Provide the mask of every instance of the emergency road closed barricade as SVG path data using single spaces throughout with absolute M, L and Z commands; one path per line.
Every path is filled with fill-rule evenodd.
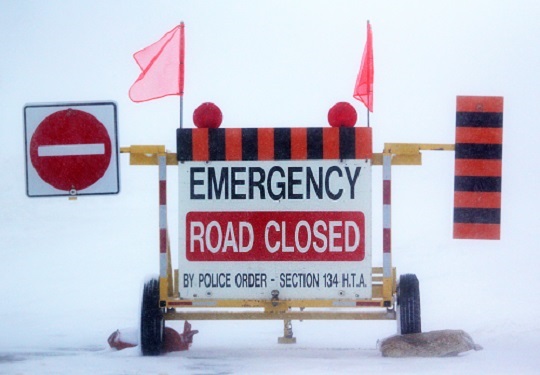
M 283 337 L 278 338 L 280 343 L 294 343 L 291 320 L 347 319 L 352 320 L 397 320 L 398 333 L 405 334 L 421 332 L 421 319 L 419 281 L 414 274 L 401 275 L 398 280 L 392 260 L 391 223 L 391 165 L 421 165 L 421 150 L 457 150 L 453 144 L 386 144 L 382 153 L 372 153 L 371 128 L 342 128 L 177 129 L 177 153 L 167 153 L 164 146 L 131 146 L 120 151 L 130 154 L 131 165 L 159 165 L 159 192 L 160 274 L 145 284 L 141 315 L 141 346 L 144 355 L 160 355 L 163 342 L 163 325 L 165 320 L 283 320 Z M 464 101 L 476 111 L 463 122 L 457 115 L 460 133 L 474 133 L 474 143 L 490 142 L 491 128 L 502 128 L 502 121 L 486 123 L 485 119 L 502 117 L 502 98 L 466 97 L 458 99 L 458 110 Z M 383 167 L 383 263 L 382 267 L 372 267 L 371 223 L 371 169 L 374 164 Z M 179 189 L 178 268 L 173 271 L 167 221 L 167 165 L 178 166 Z M 488 159 L 490 155 L 456 153 L 456 175 L 462 179 L 479 174 L 478 169 L 460 167 L 473 158 Z M 456 212 L 479 210 L 477 203 L 473 208 L 465 199 L 462 186 L 456 182 Z M 499 103 L 500 116 L 482 112 L 493 101 Z M 492 238 L 500 223 L 491 224 L 494 228 L 486 238 Z M 468 147 L 467 138 L 461 134 L 459 140 Z M 462 216 L 457 215 L 453 221 L 461 225 Z M 459 233 L 459 239 L 470 235 L 464 230 Z M 476 131 L 481 126 L 490 127 L 489 131 Z M 487 225 L 469 221 L 468 226 Z M 474 187 L 474 194 L 487 195 Z M 481 209 L 501 210 L 487 205 Z
M 132 146 L 121 151 L 129 152 L 132 164 L 159 165 L 160 251 L 160 276 L 145 285 L 141 325 L 143 354 L 158 354 L 163 320 L 275 319 L 284 321 L 284 335 L 278 339 L 282 344 L 295 342 L 292 332 L 291 319 L 396 319 L 396 277 L 390 261 L 383 267 L 372 267 L 371 234 L 371 196 L 372 136 L 371 128 L 324 128 L 177 129 L 177 154 L 167 153 L 163 146 Z M 172 270 L 167 217 L 167 165 L 178 165 L 179 181 L 178 195 L 179 210 L 178 270 Z M 338 308 L 360 308 L 353 311 Z
M 421 150 L 455 150 L 454 238 L 500 239 L 503 97 L 457 97 L 456 144 L 385 144 L 383 153 L 373 154 L 369 112 L 373 111 L 373 59 L 371 27 L 368 21 L 368 38 L 353 96 L 368 107 L 368 127 L 355 127 L 357 116 L 355 108 L 345 102 L 337 103 L 328 113 L 329 128 L 221 128 L 222 112 L 214 103 L 203 103 L 193 114 L 194 129 L 183 129 L 184 57 L 184 23 L 178 25 L 153 44 L 133 55 L 142 71 L 130 90 L 130 99 L 139 102 L 174 95 L 180 95 L 180 128 L 176 130 L 177 152 L 167 152 L 164 146 L 133 146 L 121 148 L 120 152 L 130 154 L 130 163 L 136 165 L 158 165 L 159 207 L 159 273 L 145 282 L 141 302 L 140 340 L 142 355 L 159 355 L 168 347 L 183 351 L 190 345 L 195 332 L 186 320 L 283 320 L 283 334 L 279 343 L 295 343 L 291 321 L 312 319 L 397 320 L 398 334 L 421 333 L 419 281 L 414 274 L 401 275 L 398 281 L 392 262 L 391 165 L 421 165 Z M 109 102 L 26 105 L 24 110 L 27 193 L 29 197 L 70 196 L 119 193 L 116 104 Z M 372 266 L 372 168 L 381 164 L 383 180 L 382 267 Z M 171 250 L 168 222 L 167 165 L 178 167 L 178 244 Z M 184 333 L 166 335 L 165 320 L 185 320 Z M 126 346 L 118 332 L 110 338 L 114 345 Z M 173 269 L 172 253 L 177 250 L 178 269 Z

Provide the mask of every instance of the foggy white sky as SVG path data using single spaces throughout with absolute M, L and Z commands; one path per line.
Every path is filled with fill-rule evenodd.
M 137 105 L 128 100 L 127 91 L 140 72 L 131 55 L 156 40 L 181 20 L 186 23 L 186 73 L 185 122 L 189 126 L 193 109 L 205 101 L 214 101 L 224 112 L 224 126 L 325 126 L 327 110 L 336 102 L 345 100 L 353 103 L 365 123 L 365 108 L 351 96 L 366 37 L 366 19 L 373 25 L 375 62 L 375 110 L 372 118 L 376 147 L 387 141 L 416 141 L 453 142 L 455 95 L 505 95 L 505 136 L 515 123 L 519 133 L 526 128 L 537 129 L 530 114 L 539 97 L 540 35 L 540 5 L 533 1 L 394 1 L 342 1 L 156 1 L 46 1 L 0 1 L 2 31 L 0 41 L 3 51 L 0 67 L 2 138 L 7 141 L 10 153 L 22 154 L 21 131 L 21 107 L 28 102 L 115 100 L 119 106 L 121 143 L 159 143 L 174 147 L 174 129 L 178 123 L 177 97 Z

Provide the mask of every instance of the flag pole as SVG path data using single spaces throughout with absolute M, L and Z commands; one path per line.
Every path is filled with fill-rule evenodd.
M 184 83 L 184 62 L 185 46 L 184 27 L 184 23 L 182 20 L 180 23 L 179 54 L 179 98 L 179 128 L 182 129 L 183 127 L 183 105 Z
M 180 96 L 180 111 L 179 128 L 182 129 L 183 127 L 183 96 Z M 369 121 L 368 122 L 369 124 Z
M 370 112 L 369 108 L 371 103 L 370 102 L 371 97 L 370 92 L 372 83 L 372 78 L 373 77 L 369 76 L 372 71 L 373 67 L 368 65 L 368 96 L 367 115 L 367 127 L 370 127 Z M 368 33 L 369 33 L 370 29 L 370 22 L 371 21 L 367 20 L 367 27 Z M 368 64 L 370 64 L 370 59 L 368 59 Z M 369 35 L 368 34 L 368 38 L 369 38 Z
M 367 127 L 370 127 L 370 112 L 372 111 L 373 91 L 373 56 L 372 47 L 371 28 L 369 20 L 367 20 L 367 39 L 362 57 L 360 68 L 353 93 L 353 97 L 361 102 L 366 106 L 367 114 Z

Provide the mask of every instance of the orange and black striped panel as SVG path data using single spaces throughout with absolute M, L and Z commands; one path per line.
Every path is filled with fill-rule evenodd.
M 371 128 L 364 127 L 352 128 L 329 128 L 229 128 L 207 129 L 194 128 L 188 129 L 177 129 L 177 158 L 179 162 L 192 161 L 245 161 L 268 160 L 306 160 L 329 159 L 372 159 L 372 133 Z
M 503 106 L 503 97 L 457 96 L 456 128 L 454 207 L 454 238 L 461 239 L 500 239 L 501 209 L 502 156 Z

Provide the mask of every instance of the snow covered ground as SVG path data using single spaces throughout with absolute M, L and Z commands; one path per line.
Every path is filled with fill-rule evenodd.
M 485 242 L 441 240 L 428 232 L 449 232 L 443 223 L 433 223 L 429 220 L 440 207 L 417 196 L 413 202 L 402 197 L 397 187 L 395 223 L 407 222 L 407 218 L 399 219 L 401 210 L 407 210 L 409 219 L 425 229 L 411 228 L 408 239 L 395 247 L 395 263 L 401 273 L 414 272 L 420 277 L 424 331 L 449 328 L 466 330 L 485 350 L 477 352 L 469 352 L 455 358 L 431 359 L 383 359 L 376 347 L 377 340 L 395 333 L 395 322 L 293 322 L 293 328 L 298 341 L 296 345 L 277 345 L 277 339 L 282 333 L 281 322 L 192 322 L 198 334 L 190 351 L 170 354 L 159 358 L 141 357 L 137 348 L 117 352 L 108 348 L 105 338 L 117 328 L 136 327 L 141 284 L 146 274 L 156 267 L 154 234 L 140 228 L 154 228 L 156 214 L 152 200 L 156 195 L 156 188 L 140 186 L 149 197 L 150 203 L 128 197 L 141 193 L 124 191 L 119 197 L 85 198 L 72 203 L 66 199 L 44 200 L 19 199 L 20 191 L 8 187 L 6 194 L 21 201 L 17 206 L 4 206 L 5 223 L 2 237 L 5 249 L 0 267 L 0 280 L 4 287 L 2 293 L 0 343 L 0 373 L 15 374 L 101 373 L 106 374 L 271 374 L 280 372 L 313 374 L 374 372 L 384 370 L 394 373 L 501 374 L 515 373 L 534 374 L 539 369 L 540 325 L 538 318 L 538 278 L 535 273 L 535 256 L 530 249 L 538 243 L 530 236 L 521 241 L 506 230 L 501 242 Z M 452 156 L 440 161 L 444 169 L 427 165 L 419 168 L 409 177 L 416 184 L 428 176 L 434 177 L 433 187 L 426 188 L 425 194 L 440 196 L 438 179 L 445 180 Z M 126 176 L 140 174 L 140 168 L 124 166 Z M 508 214 L 526 207 L 506 207 Z M 510 222 L 504 227 L 520 232 Z M 171 325 L 180 331 L 181 325 L 176 322 Z M 55 217 L 46 219 L 53 209 Z M 443 189 L 451 193 L 452 186 Z
M 209 6 L 184 2 L 85 1 L 69 3 L 50 1 L 0 2 L 0 22 L 5 30 L 0 37 L 3 56 L 0 60 L 1 164 L 0 229 L 0 374 L 348 374 L 384 372 L 402 374 L 536 374 L 540 372 L 540 345 L 539 208 L 536 148 L 540 134 L 535 112 L 540 99 L 540 51 L 539 4 L 525 1 L 451 2 L 438 5 L 420 1 L 385 6 L 345 0 L 324 4 L 305 1 L 267 3 L 235 1 Z M 382 359 L 376 341 L 395 333 L 395 322 L 293 321 L 297 345 L 277 345 L 277 337 L 282 334 L 282 322 L 191 322 L 199 332 L 190 351 L 154 358 L 142 357 L 136 348 L 118 352 L 108 348 L 106 339 L 116 328 L 137 327 L 142 281 L 158 270 L 157 170 L 152 167 L 129 167 L 127 157 L 121 156 L 121 193 L 116 196 L 87 197 L 76 200 L 25 197 L 23 113 L 24 103 L 115 99 L 119 105 L 120 144 L 165 144 L 174 151 L 178 113 L 176 97 L 137 105 L 128 101 L 127 91 L 139 71 L 130 54 L 156 40 L 182 18 L 186 23 L 186 123 L 199 103 L 210 100 L 219 104 L 225 115 L 224 126 L 325 126 L 327 110 L 337 101 L 350 100 L 365 38 L 365 19 L 373 24 L 376 69 L 375 110 L 371 117 L 375 151 L 380 151 L 384 142 L 454 143 L 455 95 L 501 95 L 505 97 L 504 127 L 502 241 L 452 241 L 453 153 L 425 152 L 423 167 L 396 167 L 393 171 L 393 259 L 399 273 L 417 273 L 421 287 L 423 330 L 464 329 L 485 349 L 443 359 Z M 381 265 L 381 170 L 373 168 L 373 265 Z M 169 194 L 171 238 L 175 246 L 175 168 L 169 166 Z M 361 123 L 365 124 L 363 106 L 355 102 Z

